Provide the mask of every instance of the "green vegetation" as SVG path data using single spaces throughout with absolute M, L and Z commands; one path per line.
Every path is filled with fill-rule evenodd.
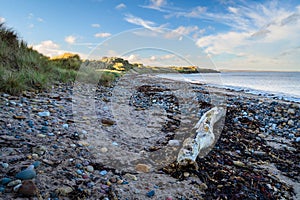
M 26 43 L 18 38 L 17 34 L 12 30 L 5 27 L 4 24 L 0 24 L 0 90 L 7 93 L 16 94 L 24 90 L 35 89 L 44 89 L 53 83 L 57 81 L 66 82 L 74 80 L 76 76 L 76 72 L 73 70 L 66 70 L 56 63 L 52 61 L 47 57 L 32 49 L 28 47 Z
M 11 29 L 5 27 L 4 24 L 0 24 L 0 91 L 12 94 L 17 94 L 25 90 L 43 90 L 55 83 L 62 82 L 62 83 L 71 82 L 77 80 L 90 83 L 98 83 L 104 85 L 108 85 L 114 81 L 125 73 L 130 70 L 134 73 L 189 73 L 199 73 L 216 72 L 218 71 L 207 69 L 200 69 L 194 66 L 186 67 L 156 67 L 144 66 L 141 64 L 132 64 L 122 58 L 112 57 L 104 57 L 100 60 L 87 60 L 83 61 L 77 54 L 66 53 L 62 55 L 52 58 L 47 57 L 27 46 L 25 42 L 19 39 L 16 33 Z

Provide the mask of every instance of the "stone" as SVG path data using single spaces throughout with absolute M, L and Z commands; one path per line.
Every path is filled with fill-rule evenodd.
M 0 185 L 5 185 L 12 181 L 12 179 L 10 178 L 5 177 L 0 180 Z
M 189 172 L 184 172 L 183 176 L 184 174 L 184 178 L 185 176 L 186 178 L 190 176 Z
M 109 151 L 108 150 L 106 147 L 102 147 L 100 150 L 101 153 L 105 153 Z
M 295 109 L 289 108 L 287 112 L 289 113 L 287 114 L 295 114 Z
M 134 175 L 127 173 L 124 175 L 124 178 L 129 179 L 135 181 L 137 181 L 137 177 Z
M 103 170 L 99 172 L 100 175 L 105 176 L 108 172 L 105 170 Z
M 295 140 L 295 142 L 300 142 L 300 137 L 297 137 Z
M 34 169 L 26 169 L 22 171 L 18 173 L 17 173 L 15 177 L 19 179 L 24 180 L 32 179 L 36 177 L 36 173 Z
M 18 179 L 13 181 L 12 181 L 7 184 L 8 187 L 11 187 L 16 185 L 21 184 L 22 181 Z
M 94 167 L 90 165 L 89 164 L 86 168 L 87 171 L 89 172 L 93 172 L 94 171 Z
M 180 141 L 178 140 L 169 140 L 168 144 L 171 146 L 180 146 Z
M 288 123 L 289 124 L 287 125 L 294 126 L 294 121 L 293 120 L 289 120 Z
M 245 165 L 243 162 L 239 161 L 233 161 L 233 164 L 236 166 L 240 167 L 244 167 Z
M 135 167 L 136 171 L 147 173 L 150 171 L 150 166 L 149 166 L 145 164 L 137 164 Z
M 38 112 L 38 115 L 41 117 L 49 117 L 50 116 L 50 112 L 49 111 L 46 111 L 42 112 Z
M 14 119 L 18 119 L 21 120 L 26 119 L 26 116 L 22 115 L 14 115 L 13 117 Z
M 73 192 L 73 188 L 68 186 L 64 187 L 62 187 L 57 189 L 57 192 L 59 195 L 66 196 L 70 193 Z
M 61 126 L 65 129 L 68 129 L 69 127 L 69 125 L 68 124 L 64 124 Z
M 115 124 L 116 123 L 112 120 L 107 118 L 102 118 L 101 121 L 102 124 L 106 126 L 111 126 Z
M 37 195 L 38 191 L 38 189 L 34 182 L 30 180 L 25 180 L 27 181 L 23 181 L 21 186 L 18 191 L 18 193 L 28 197 L 30 196 L 34 196 Z
M 3 163 L 1 164 L 4 169 L 5 167 L 5 169 L 9 167 L 9 164 L 7 163 Z
M 37 154 L 41 156 L 42 155 L 44 155 L 47 150 L 48 149 L 44 146 L 36 146 L 38 147 L 34 147 L 33 146 L 32 151 L 33 154 Z
M 155 195 L 155 191 L 153 190 L 152 190 L 146 193 L 147 198 L 148 197 L 153 197 Z

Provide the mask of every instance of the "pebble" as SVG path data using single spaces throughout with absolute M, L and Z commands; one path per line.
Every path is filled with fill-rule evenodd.
M 184 172 L 183 176 L 184 174 L 184 177 L 189 177 L 190 176 L 189 172 Z
M 73 188 L 68 186 L 64 187 L 62 187 L 58 189 L 57 188 L 57 193 L 63 196 L 67 196 L 69 193 L 73 192 Z
M 289 108 L 287 112 L 289 113 L 287 114 L 295 114 L 295 109 Z
M 5 187 L 0 186 L 0 193 L 3 193 L 5 191 Z
M 34 169 L 26 169 L 22 171 L 18 173 L 17 173 L 15 177 L 19 179 L 24 180 L 32 179 L 36 177 L 36 173 Z
M 21 186 L 18 191 L 18 193 L 28 197 L 30 196 L 34 196 L 38 193 L 38 189 L 34 183 L 33 181 L 23 181 L 22 185 Z
M 295 142 L 300 142 L 300 137 L 297 137 L 295 140 Z
M 168 144 L 171 146 L 180 146 L 180 141 L 178 140 L 169 140 Z
M 103 170 L 99 172 L 100 175 L 105 176 L 108 172 L 105 170 Z
M 140 172 L 148 173 L 150 171 L 150 167 L 148 165 L 144 164 L 137 164 L 135 167 L 136 170 Z
M 19 184 L 15 186 L 14 185 L 13 191 L 17 192 L 22 185 L 23 184 Z
M 40 161 L 34 161 L 32 164 L 34 167 L 35 168 L 39 167 L 41 163 Z
M 7 184 L 8 187 L 11 187 L 16 185 L 21 184 L 22 181 L 18 179 L 13 181 L 12 181 Z
M 7 163 L 3 163 L 1 164 L 4 169 L 5 167 L 5 169 L 9 167 L 9 164 Z
M 294 121 L 293 120 L 289 120 L 288 123 L 289 124 L 287 125 L 294 126 Z
M 245 165 L 243 162 L 239 161 L 233 161 L 233 164 L 239 167 L 244 167 Z
M 12 181 L 12 179 L 10 178 L 5 177 L 0 180 L 0 185 L 5 185 Z
M 147 198 L 148 197 L 153 197 L 155 195 L 155 191 L 153 190 L 152 190 L 146 193 Z
M 65 129 L 68 129 L 69 127 L 69 125 L 68 124 L 64 124 L 61 126 Z
M 90 165 L 89 164 L 86 168 L 87 171 L 89 172 L 93 172 L 94 171 L 94 167 Z
M 129 179 L 135 181 L 137 181 L 137 177 L 134 175 L 128 173 L 124 175 L 124 178 Z
M 100 150 L 100 152 L 104 153 L 108 152 L 108 149 L 106 147 L 102 147 Z
M 38 112 L 38 115 L 41 117 L 49 117 L 50 116 L 50 112 L 49 111 L 46 111 L 42 112 Z

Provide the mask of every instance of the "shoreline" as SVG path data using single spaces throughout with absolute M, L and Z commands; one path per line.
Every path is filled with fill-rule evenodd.
M 297 189 L 299 185 L 299 151 L 300 143 L 295 140 L 300 137 L 299 104 L 215 88 L 205 88 L 205 85 L 183 83 L 182 87 L 171 80 L 154 81 L 153 77 L 143 79 L 140 75 L 133 79 L 129 76 L 122 79 L 112 88 L 101 87 L 94 91 L 95 88 L 76 86 L 58 85 L 51 91 L 39 93 L 26 92 L 21 96 L 8 96 L 1 93 L 0 105 L 1 111 L 0 125 L 2 130 L 0 135 L 1 151 L 0 169 L 1 179 L 5 177 L 15 180 L 15 174 L 35 161 L 39 161 L 40 165 L 36 168 L 37 176 L 32 180 L 39 192 L 34 195 L 44 198 L 59 198 L 71 199 L 76 196 L 85 199 L 107 198 L 112 199 L 122 199 L 134 197 L 145 198 L 149 195 L 156 199 L 177 199 L 184 198 L 214 199 L 218 197 L 239 198 L 251 197 L 258 199 L 275 198 L 298 199 L 300 192 L 295 190 L 297 197 L 290 192 L 291 188 Z M 210 95 L 227 96 L 227 117 L 222 134 L 213 150 L 205 158 L 197 158 L 198 170 L 188 168 L 179 170 L 169 165 L 169 173 L 147 163 L 150 172 L 144 173 L 136 170 L 135 160 L 127 167 L 115 168 L 102 163 L 126 160 L 126 155 L 146 156 L 154 160 L 151 156 L 157 152 L 154 147 L 168 150 L 179 147 L 170 145 L 169 141 L 176 139 L 178 132 L 190 132 L 192 124 L 196 122 L 204 111 L 210 107 Z M 117 91 L 128 91 L 133 97 L 132 104 L 125 109 L 130 109 L 131 119 L 122 122 L 122 117 L 127 116 L 125 112 L 117 113 L 117 108 L 111 109 L 111 102 L 128 102 L 128 98 L 121 99 Z M 12 187 L 6 186 L 0 197 L 9 199 L 21 196 L 20 192 L 14 192 Z M 186 101 L 187 108 L 182 108 L 180 115 L 176 114 L 176 99 L 187 98 L 192 102 Z M 129 135 L 137 123 L 144 128 L 148 135 Z M 131 84 L 137 84 L 142 83 L 148 87 L 141 88 L 140 92 L 132 93 Z M 41 118 L 37 113 L 49 110 L 50 116 Z M 174 86 L 170 92 L 159 85 Z M 89 91 L 96 94 L 93 100 L 87 96 Z M 77 113 L 72 110 L 72 104 L 79 105 Z M 79 92 L 78 99 L 73 99 L 76 88 Z M 186 93 L 181 92 L 181 88 L 194 90 Z M 180 117 L 181 125 L 176 124 L 176 117 Z M 196 94 L 197 98 L 187 97 L 187 94 Z M 289 119 L 293 121 L 293 126 L 288 124 Z M 94 108 L 89 104 L 95 100 Z M 168 126 L 161 128 L 167 120 Z M 171 165 L 172 159 L 166 161 Z M 121 126 L 123 122 L 128 124 Z

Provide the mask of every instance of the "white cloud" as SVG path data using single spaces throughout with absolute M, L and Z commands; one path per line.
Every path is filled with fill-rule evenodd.
M 58 55 L 62 53 L 64 53 L 60 50 L 60 46 L 52 41 L 53 40 L 45 40 L 47 41 L 43 41 L 39 44 L 35 45 L 32 46 L 32 48 L 45 55 L 51 57 Z
M 96 24 L 91 24 L 91 27 L 96 28 L 100 28 L 100 24 L 94 23 Z
M 27 26 L 31 29 L 34 28 L 34 24 L 29 24 L 29 26 Z
M 6 20 L 4 17 L 0 17 L 0 23 L 4 23 Z
M 75 36 L 71 35 L 66 37 L 65 38 L 65 42 L 67 42 L 69 44 L 74 44 L 75 43 L 77 38 Z
M 170 32 L 166 33 L 166 38 L 170 38 L 179 37 L 183 35 L 188 35 L 199 30 L 198 26 L 179 26 L 179 27 L 175 29 Z
M 232 7 L 228 7 L 228 10 L 233 13 L 236 14 L 238 13 L 238 8 Z
M 111 35 L 112 34 L 105 32 L 101 32 L 103 33 L 96 33 L 94 36 L 97 38 L 101 38 L 110 37 Z
M 158 26 L 155 25 L 157 24 L 151 21 L 145 20 L 139 17 L 134 16 L 130 14 L 129 14 L 125 16 L 124 20 L 132 24 L 139 25 L 137 26 L 142 26 L 143 28 L 150 29 L 152 31 L 162 32 L 162 30 L 165 26 L 165 24 Z
M 123 3 L 118 4 L 115 8 L 115 9 L 120 10 L 126 8 L 126 5 Z
M 37 19 L 38 22 L 44 22 L 44 19 L 43 19 L 39 17 Z
M 130 15 L 126 15 L 124 19 L 128 22 L 130 23 L 144 27 L 144 28 L 153 29 L 155 24 L 154 22 L 145 20 L 141 18 L 137 17 L 134 16 L 129 14 Z
M 165 0 L 150 0 L 151 4 L 150 5 L 154 7 L 161 7 L 166 5 L 167 3 L 167 1 Z

